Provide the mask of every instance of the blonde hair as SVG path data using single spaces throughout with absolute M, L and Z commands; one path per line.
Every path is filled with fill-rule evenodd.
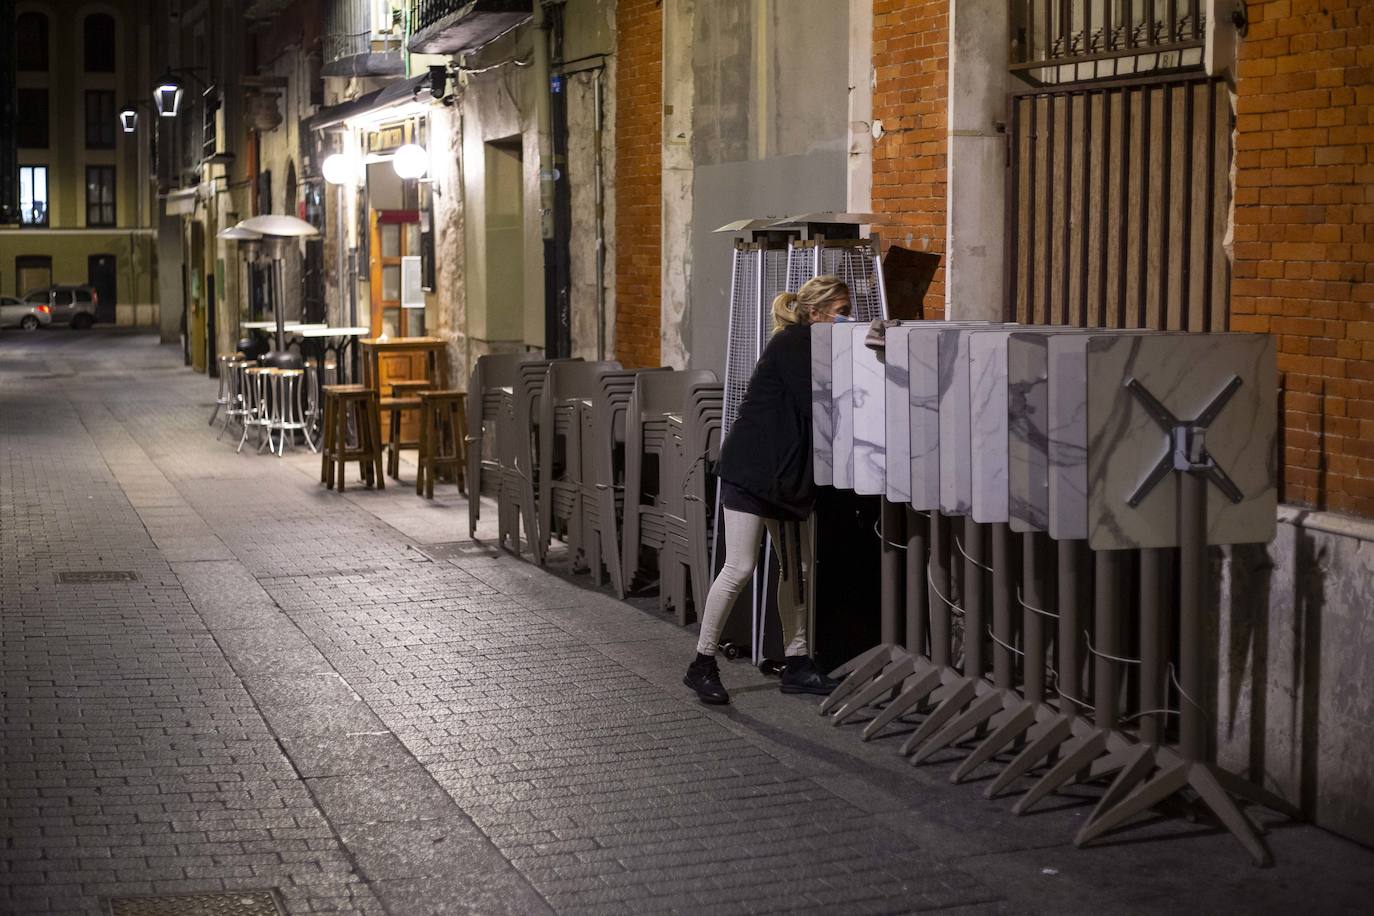
M 808 280 L 795 292 L 786 291 L 777 295 L 772 303 L 773 333 L 795 324 L 809 324 L 813 322 L 816 312 L 833 300 L 849 296 L 849 289 L 846 283 L 833 275 L 821 275 Z

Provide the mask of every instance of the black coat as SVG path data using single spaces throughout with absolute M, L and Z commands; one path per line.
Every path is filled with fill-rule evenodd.
M 766 346 L 750 380 L 738 414 L 722 447 L 716 475 L 774 510 L 765 516 L 801 520 L 810 514 L 815 500 L 811 430 L 810 327 L 794 324 L 776 333 Z

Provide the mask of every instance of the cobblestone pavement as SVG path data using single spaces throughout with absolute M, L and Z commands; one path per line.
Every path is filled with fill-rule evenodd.
M 1279 867 L 1256 871 L 1229 839 L 1202 825 L 1159 823 L 1082 852 L 1068 843 L 1091 797 L 1065 796 L 1038 815 L 1017 819 L 974 787 L 948 785 L 949 761 L 914 768 L 893 753 L 900 737 L 865 745 L 742 663 L 725 668 L 737 701 L 727 709 L 701 708 L 678 682 L 695 638 L 651 610 L 612 600 L 585 582 L 466 541 L 466 505 L 452 492 L 426 504 L 406 486 L 336 495 L 319 487 L 315 458 L 239 454 L 207 424 L 215 384 L 182 368 L 178 350 L 139 335 L 57 332 L 0 338 L 0 913 L 99 913 L 102 897 L 279 888 L 288 913 L 420 914 L 590 912 L 1081 913 L 1356 911 L 1374 893 L 1374 855 L 1310 827 L 1283 825 L 1270 832 Z M 81 584 L 62 574 L 133 573 L 130 578 Z

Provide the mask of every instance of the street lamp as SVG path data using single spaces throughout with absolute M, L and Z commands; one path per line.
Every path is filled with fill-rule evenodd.
M 173 118 L 178 114 L 184 92 L 182 85 L 176 78 L 171 69 L 167 69 L 158 81 L 153 92 L 153 101 L 159 116 L 166 118 Z
M 138 110 L 131 105 L 127 105 L 118 113 L 118 117 L 121 128 L 124 133 L 131 133 L 135 132 L 138 121 Z

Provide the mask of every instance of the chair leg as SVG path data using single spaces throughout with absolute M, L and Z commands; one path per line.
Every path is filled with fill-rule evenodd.
M 372 453 L 375 472 L 377 489 L 385 489 L 385 476 L 383 472 L 383 462 L 380 438 L 380 410 L 376 398 L 368 401 L 368 412 L 370 416 L 369 429 L 373 436 L 373 448 Z

